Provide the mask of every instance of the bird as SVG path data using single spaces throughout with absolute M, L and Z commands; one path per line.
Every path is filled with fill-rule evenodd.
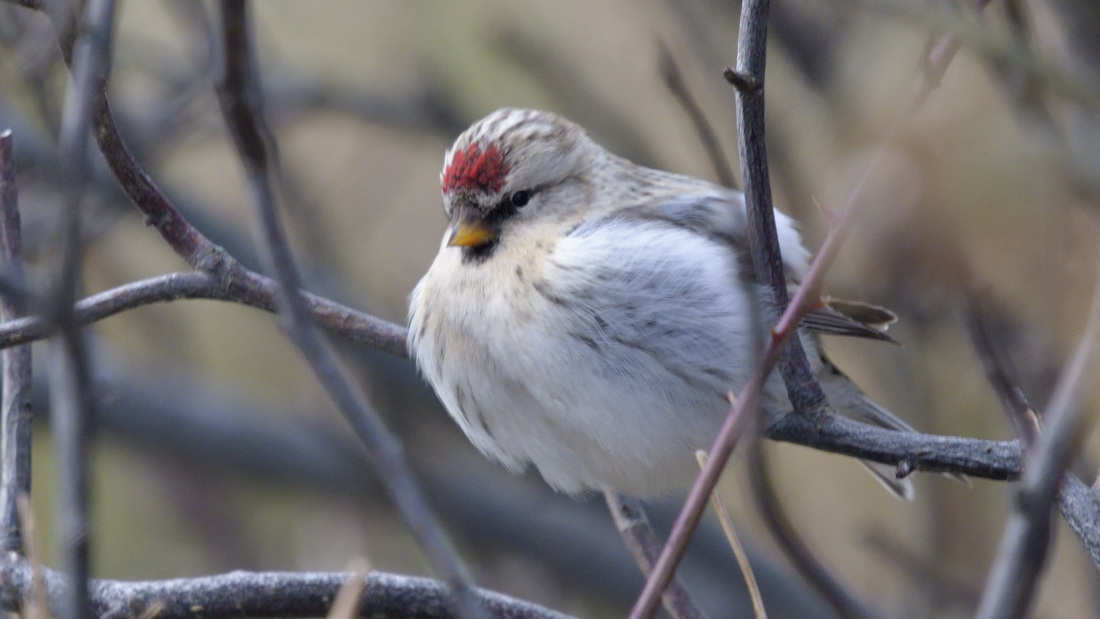
M 746 206 L 741 192 L 694 177 L 643 167 L 603 149 L 577 124 L 549 111 L 503 108 L 470 125 L 446 152 L 440 177 L 444 211 L 449 222 L 435 258 L 410 295 L 408 348 L 420 371 L 456 423 L 479 451 L 518 474 L 532 465 L 552 488 L 575 497 L 606 490 L 642 498 L 662 497 L 686 487 L 698 474 L 696 450 L 709 448 L 730 408 L 728 397 L 749 381 L 767 330 L 761 319 L 769 294 L 755 279 L 748 250 Z M 800 322 L 799 335 L 832 406 L 843 414 L 902 432 L 914 429 L 869 398 L 823 355 L 817 338 L 821 333 L 892 340 L 883 330 L 897 318 L 889 310 L 860 302 L 821 303 Z M 805 273 L 810 257 L 793 219 L 776 209 L 775 221 L 785 272 L 793 287 Z M 790 409 L 781 379 L 774 371 L 764 387 L 763 407 L 772 410 Z M 871 472 L 900 498 L 913 498 L 912 484 L 882 465 Z

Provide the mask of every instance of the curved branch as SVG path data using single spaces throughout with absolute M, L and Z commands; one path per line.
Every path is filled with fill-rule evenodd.
M 185 299 L 205 299 L 232 302 L 275 313 L 277 284 L 269 278 L 245 270 L 227 281 L 205 272 L 173 273 L 136 281 L 89 296 L 75 304 L 75 318 L 82 325 L 90 324 L 122 312 L 149 304 Z M 401 326 L 353 309 L 321 296 L 305 293 L 314 317 L 321 326 L 331 333 L 406 358 L 406 329 Z M 0 323 L 0 349 L 42 339 L 49 335 L 48 324 L 36 315 Z

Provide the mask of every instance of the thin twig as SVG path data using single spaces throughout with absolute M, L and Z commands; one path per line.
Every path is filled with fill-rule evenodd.
M 266 309 L 262 304 L 271 303 L 277 284 L 271 279 L 243 268 L 236 259 L 194 227 L 140 166 L 124 144 L 115 122 L 106 96 L 105 83 L 100 83 L 95 97 L 94 134 L 104 159 L 124 192 L 143 214 L 148 224 L 155 227 L 167 244 L 192 267 L 210 273 L 222 282 L 225 289 L 239 288 L 245 303 Z M 358 313 L 328 300 L 310 296 L 314 311 L 327 314 L 327 327 L 346 336 L 358 333 L 361 341 L 391 353 L 406 356 L 405 343 L 406 335 L 403 328 L 373 317 Z M 62 54 L 71 67 L 73 40 L 68 34 L 76 28 L 62 16 L 47 12 L 52 20 Z M 374 325 L 362 331 L 359 326 Z
M 746 552 L 733 524 L 732 518 L 721 496 L 720 492 L 717 487 L 711 494 L 712 503 L 723 531 L 735 556 L 751 599 L 756 619 L 766 619 L 767 615 L 758 583 Z M 699 449 L 695 454 L 701 468 L 706 465 L 706 453 Z
M 604 496 L 611 514 L 625 545 L 644 575 L 648 576 L 651 572 L 661 547 L 660 541 L 650 522 L 642 504 L 637 499 L 609 491 L 604 491 Z M 701 618 L 707 616 L 696 605 L 678 577 L 673 577 L 662 597 L 663 605 L 670 615 L 676 619 Z
M 668 89 L 674 96 L 688 115 L 707 154 L 719 183 L 734 189 L 739 188 L 731 167 L 714 130 L 691 93 L 668 46 L 661 41 L 658 46 L 660 72 Z
M 171 273 L 132 282 L 90 296 L 76 303 L 74 310 L 76 320 L 83 326 L 125 311 L 153 303 L 168 302 L 180 299 L 205 299 L 232 302 L 271 312 L 277 311 L 276 300 L 278 285 L 274 280 L 251 272 L 241 271 L 232 279 L 224 280 L 206 272 Z M 402 357 L 407 357 L 405 328 L 316 295 L 304 293 L 317 323 L 333 334 Z M 49 323 L 39 315 L 0 323 L 0 349 L 46 338 L 52 333 Z
M 0 478 L 0 550 L 22 552 L 23 544 L 19 523 L 18 500 L 20 496 L 29 496 L 31 485 L 31 423 L 30 408 L 31 350 L 29 344 L 4 350 L 0 355 L 3 378 L 0 420 L 2 435 L 0 439 L 0 459 L 3 465 Z M 0 267 L 19 281 L 23 281 L 22 238 L 15 180 L 12 138 L 10 130 L 0 133 Z M 0 319 L 6 322 L 19 318 L 26 310 L 19 298 L 4 294 L 0 299 Z
M 354 565 L 350 566 L 348 573 L 337 594 L 327 615 L 327 619 L 354 619 L 359 616 L 359 610 L 370 569 L 364 560 L 356 560 Z
M 66 98 L 59 142 L 67 189 L 60 271 L 56 278 L 47 315 L 59 328 L 60 336 L 50 347 L 51 410 L 54 418 L 55 453 L 59 471 L 57 527 L 61 562 L 72 583 L 61 607 L 61 616 L 67 619 L 83 619 L 91 616 L 88 595 L 89 563 L 88 504 L 89 500 L 88 445 L 93 412 L 87 352 L 80 327 L 73 318 L 72 306 L 81 285 L 82 239 L 81 201 L 90 173 L 87 148 L 89 128 L 96 94 L 102 91 L 106 82 L 115 0 L 92 0 L 87 3 L 72 51 L 72 77 Z
M 1094 75 L 1052 62 L 1040 56 L 1024 42 L 1014 37 L 997 36 L 994 29 L 969 19 L 964 19 L 950 4 L 932 3 L 915 3 L 904 0 L 854 0 L 866 7 L 897 15 L 922 26 L 928 31 L 944 32 L 945 51 L 957 50 L 962 45 L 986 58 L 1002 64 L 1010 64 L 1024 75 L 1046 86 L 1050 91 L 1075 101 L 1092 110 L 1100 109 L 1100 83 Z M 990 0 L 975 0 L 974 5 L 980 9 Z
M 988 381 L 1001 402 L 1025 448 L 1029 448 L 1034 442 L 1040 430 L 1038 415 L 1032 407 L 1015 377 L 1016 373 L 1006 353 L 998 344 L 996 337 L 990 331 L 997 315 L 990 299 L 977 293 L 969 295 L 967 303 L 966 320 L 973 346 L 980 358 Z
M 889 430 L 855 421 L 834 413 L 827 414 L 819 421 L 810 420 L 795 413 L 787 413 L 769 424 L 764 430 L 764 435 L 770 439 L 793 443 L 825 451 L 896 466 L 902 464 L 906 470 L 958 474 L 996 480 L 1016 480 L 1021 474 L 1021 454 L 1019 441 L 994 441 Z
M 299 292 L 300 279 L 275 207 L 275 196 L 270 182 L 271 168 L 270 150 L 263 137 L 272 135 L 264 130 L 259 98 L 260 89 L 244 0 L 228 0 L 222 3 L 224 71 L 218 90 L 222 110 L 242 161 L 268 258 L 281 286 L 278 299 L 285 330 L 330 396 L 338 406 L 365 445 L 392 499 L 438 575 L 453 588 L 455 609 L 465 617 L 482 617 L 485 612 L 476 601 L 468 575 L 455 554 L 410 467 L 401 446 L 340 371 L 334 355 L 317 332 L 308 304 Z
M 657 601 L 673 577 L 700 520 L 710 494 L 717 484 L 735 444 L 747 425 L 750 415 L 758 409 L 763 388 L 768 375 L 778 359 L 783 344 L 778 338 L 772 338 L 763 358 L 758 362 L 748 383 L 736 400 L 730 394 L 731 408 L 708 455 L 708 460 L 692 488 L 663 548 L 630 615 L 630 619 L 651 618 L 656 611 Z
M 24 606 L 24 612 L 27 619 L 47 619 L 51 618 L 49 599 L 37 531 L 36 521 L 28 494 L 17 497 L 17 507 L 21 528 L 24 533 L 24 550 L 23 555 L 30 572 L 30 587 L 18 596 Z
M 1051 531 L 1051 508 L 1057 498 L 1064 474 L 1077 447 L 1083 439 L 1082 403 L 1086 388 L 1094 381 L 1100 362 L 1100 269 L 1098 269 L 1096 283 L 1086 327 L 1073 356 L 1059 378 L 1044 417 L 1044 428 L 1034 445 L 1026 454 L 1026 464 L 1022 481 L 1016 495 L 1016 509 L 1006 525 L 997 557 L 993 563 L 976 617 L 983 619 L 1024 617 L 1035 597 L 1033 592 L 1046 560 Z
M 233 275 L 238 266 L 235 260 L 186 220 L 178 209 L 156 185 L 151 178 L 139 165 L 124 143 L 110 109 L 106 93 L 106 79 L 95 84 L 92 120 L 93 134 L 108 166 L 118 181 L 121 188 L 145 217 L 147 224 L 155 227 L 172 249 L 192 267 L 226 277 Z M 72 72 L 76 26 L 73 15 L 46 10 L 45 14 L 51 19 L 63 57 Z
M 751 447 L 750 483 L 754 500 L 770 532 L 794 566 L 825 599 L 840 616 L 852 619 L 867 619 L 875 616 L 870 609 L 844 587 L 814 555 L 788 517 L 771 481 L 767 455 L 760 441 L 754 441 Z

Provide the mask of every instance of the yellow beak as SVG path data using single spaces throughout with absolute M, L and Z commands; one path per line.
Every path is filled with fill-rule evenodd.
M 452 233 L 448 241 L 448 246 L 473 247 L 478 247 L 494 241 L 497 237 L 496 233 L 491 230 L 481 221 L 463 221 L 454 225 Z

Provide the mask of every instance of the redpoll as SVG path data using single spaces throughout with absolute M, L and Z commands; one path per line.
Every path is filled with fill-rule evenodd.
M 553 488 L 570 493 L 607 489 L 642 497 L 660 494 L 689 483 L 698 471 L 694 451 L 710 447 L 729 408 L 726 394 L 745 385 L 759 356 L 761 291 L 748 264 L 745 208 L 741 193 L 696 178 L 644 168 L 607 152 L 576 125 L 552 113 L 503 108 L 466 129 L 447 153 L 441 178 L 445 213 L 451 220 L 435 260 L 410 297 L 409 349 L 450 414 L 477 448 L 515 472 L 532 463 Z M 871 401 L 819 353 L 815 332 L 884 338 L 877 329 L 827 307 L 808 315 L 800 333 L 835 409 L 898 430 L 911 429 Z M 794 283 L 803 275 L 809 255 L 790 217 L 774 213 L 786 270 Z M 764 405 L 774 410 L 789 406 L 781 380 L 774 374 L 767 384 Z M 862 308 L 864 322 L 889 321 L 891 313 L 872 306 L 848 306 Z M 882 480 L 903 496 L 911 496 L 909 482 L 881 473 Z

